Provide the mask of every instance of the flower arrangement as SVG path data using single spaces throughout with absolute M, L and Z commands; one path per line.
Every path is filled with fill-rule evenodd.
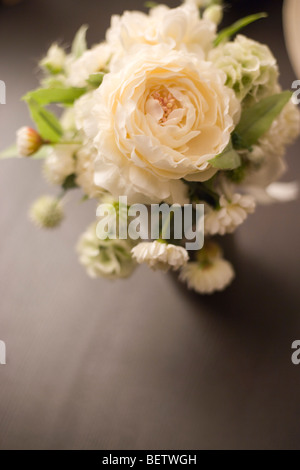
M 112 279 L 129 277 L 138 264 L 145 263 L 154 269 L 179 271 L 179 278 L 198 293 L 206 294 L 225 289 L 234 278 L 234 268 L 223 257 L 222 251 L 214 237 L 234 232 L 255 210 L 256 205 L 295 198 L 297 191 L 295 186 L 276 183 L 285 170 L 284 155 L 287 147 L 300 133 L 300 115 L 290 92 L 281 90 L 277 61 L 268 47 L 241 34 L 241 29 L 267 15 L 259 14 L 242 19 L 228 28 L 218 31 L 223 15 L 221 0 L 186 0 L 181 6 L 171 9 L 163 5 L 149 4 L 149 14 L 127 11 L 121 16 L 114 16 L 104 41 L 88 50 L 86 42 L 87 26 L 81 27 L 75 38 L 70 53 L 55 43 L 51 46 L 46 56 L 40 63 L 43 74 L 40 87 L 24 96 L 37 130 L 25 127 L 17 132 L 17 149 L 20 156 L 44 159 L 44 175 L 49 182 L 61 188 L 58 197 L 44 196 L 35 203 L 30 212 L 32 220 L 40 227 L 52 228 L 58 226 L 64 218 L 64 194 L 74 188 L 81 188 L 85 199 L 90 198 L 118 213 L 128 213 L 131 204 L 163 204 L 180 206 L 204 204 L 204 246 L 196 252 L 187 252 L 183 240 L 162 236 L 153 241 L 137 240 L 124 237 L 100 237 L 95 221 L 81 237 L 78 246 L 79 259 L 91 277 L 103 276 Z M 61 111 L 58 117 L 46 108 L 56 103 Z M 15 148 L 2 153 L 2 157 L 16 155 Z M 128 204 L 122 205 L 119 201 L 120 196 L 126 196 Z

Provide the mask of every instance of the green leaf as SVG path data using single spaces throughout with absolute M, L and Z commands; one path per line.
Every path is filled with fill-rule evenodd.
M 43 139 L 52 143 L 56 143 L 59 141 L 63 134 L 62 128 L 60 123 L 56 117 L 50 112 L 45 109 L 38 103 L 35 100 L 31 99 L 28 102 L 30 113 L 32 118 L 35 123 L 40 134 Z
M 23 100 L 28 101 L 33 100 L 37 103 L 42 106 L 54 103 L 60 103 L 66 105 L 71 105 L 80 97 L 86 92 L 86 88 L 78 88 L 70 87 L 66 88 L 62 87 L 55 88 L 40 88 L 36 90 L 30 92 L 26 94 L 23 98 Z
M 43 78 L 42 77 L 41 84 L 43 87 L 44 88 L 63 88 L 65 87 L 64 80 L 61 76 L 61 75 L 57 76 L 47 76 Z
M 87 25 L 83 25 L 76 34 L 72 45 L 72 55 L 76 58 L 80 58 L 87 49 L 86 32 L 87 34 L 88 27 Z
M 95 73 L 91 74 L 87 80 L 86 80 L 88 84 L 95 88 L 97 88 L 102 84 L 105 73 L 101 72 L 97 73 Z
M 210 161 L 210 164 L 215 168 L 223 170 L 233 170 L 237 168 L 241 165 L 241 158 L 234 148 L 233 147 L 232 142 L 229 143 L 229 144 L 223 152 Z
M 79 188 L 76 182 L 76 178 L 77 178 L 76 174 L 70 174 L 65 180 L 62 186 L 62 188 L 66 191 L 73 189 Z
M 245 178 L 246 177 L 247 163 L 243 162 L 242 162 L 241 166 L 238 168 L 234 170 L 228 171 L 226 172 L 226 176 L 229 180 L 230 181 L 236 184 L 241 184 L 242 182 Z
M 13 145 L 1 152 L 0 153 L 0 159 L 4 159 L 17 158 L 19 157 L 18 149 L 16 144 Z
M 229 27 L 226 28 L 221 31 L 220 32 L 217 37 L 214 43 L 215 46 L 217 46 L 224 41 L 228 40 L 229 39 L 236 34 L 242 29 L 249 25 L 250 24 L 260 19 L 268 17 L 267 13 L 259 13 L 257 14 L 251 15 L 239 20 Z
M 241 148 L 248 149 L 252 146 L 257 143 L 260 138 L 269 130 L 273 122 L 281 112 L 292 96 L 292 92 L 286 91 L 281 93 L 268 97 L 251 107 L 243 111 L 241 119 L 234 132 L 235 135 L 234 140 L 236 148 L 243 149 Z
M 220 197 L 214 190 L 214 189 L 209 187 L 210 185 L 206 183 L 193 182 L 189 182 L 183 179 L 183 183 L 187 185 L 188 189 L 189 199 L 194 202 L 203 201 L 207 202 L 210 205 L 215 208 L 219 208 L 219 201 Z

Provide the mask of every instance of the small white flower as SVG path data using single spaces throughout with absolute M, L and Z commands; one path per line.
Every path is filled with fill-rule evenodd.
M 256 206 L 254 197 L 248 195 L 234 194 L 229 202 L 224 195 L 221 196 L 220 201 L 220 209 L 216 210 L 208 209 L 208 213 L 205 216 L 205 234 L 210 235 L 224 235 L 227 233 L 233 233 L 237 227 L 245 221 L 248 215 L 253 213 Z
M 247 97 L 247 105 L 251 105 L 265 97 L 275 93 L 278 85 L 278 78 L 279 74 L 278 70 L 277 61 L 268 47 L 258 42 L 252 40 L 242 35 L 238 35 L 235 40 L 222 44 L 211 51 L 208 58 L 213 62 L 215 66 L 223 70 L 227 76 L 227 86 L 233 89 L 238 99 L 242 101 Z
M 147 242 L 141 243 L 134 247 L 132 251 L 133 256 L 139 264 L 145 263 L 149 265 L 153 270 L 159 269 L 166 272 L 170 269 L 175 271 L 179 269 L 183 266 L 188 262 L 189 256 L 186 250 L 182 247 L 177 246 L 160 241 L 156 241 L 152 242 Z
M 67 56 L 63 48 L 59 47 L 57 44 L 53 44 L 48 51 L 47 56 L 40 62 L 40 66 L 45 69 L 52 74 L 58 74 L 62 72 L 64 68 Z
M 254 147 L 253 151 L 246 154 L 248 160 L 254 164 L 247 170 L 247 175 L 242 185 L 249 186 L 256 186 L 264 189 L 274 182 L 280 179 L 286 170 L 286 166 L 284 158 L 287 146 L 293 143 L 300 134 L 300 113 L 298 107 L 289 101 L 271 127 L 267 133 L 259 139 L 257 146 Z M 252 161 L 258 156 L 261 158 L 259 162 Z
M 45 228 L 50 229 L 58 227 L 61 223 L 64 218 L 63 206 L 60 200 L 51 196 L 43 196 L 35 202 L 30 210 L 30 217 L 34 224 L 40 228 Z
M 209 241 L 205 244 L 204 248 L 197 253 L 197 261 L 188 263 L 187 265 L 182 268 L 179 278 L 182 282 L 186 282 L 189 288 L 192 289 L 201 294 L 211 294 L 216 291 L 222 291 L 233 281 L 235 274 L 232 265 L 224 259 L 220 246 L 213 242 Z
M 60 122 L 63 129 L 64 137 L 67 140 L 72 140 L 77 132 L 76 121 L 75 111 L 74 107 L 69 107 L 64 111 L 61 117 Z
M 49 155 L 45 161 L 44 170 L 44 174 L 48 182 L 54 185 L 62 185 L 67 177 L 75 173 L 76 158 L 76 153 L 78 149 L 78 145 L 65 145 L 57 145 L 51 149 Z
M 27 157 L 32 155 L 38 151 L 43 144 L 43 141 L 39 134 L 34 129 L 27 127 L 23 127 L 17 131 L 17 146 L 19 155 Z
M 213 5 L 209 7 L 204 11 L 203 18 L 212 22 L 218 25 L 222 22 L 223 16 L 223 8 L 219 5 Z
M 180 280 L 187 283 L 189 289 L 192 289 L 201 294 L 211 294 L 217 291 L 222 291 L 233 281 L 235 274 L 232 265 L 224 259 L 215 259 L 206 265 L 202 265 L 197 262 L 189 262 L 182 270 L 180 276 Z
M 82 236 L 79 242 L 77 249 L 79 256 L 80 263 L 85 267 L 89 276 L 93 278 L 104 277 L 111 280 L 121 278 L 126 278 L 130 276 L 136 267 L 136 264 L 131 256 L 132 242 L 125 240 L 101 240 L 97 237 L 96 230 L 97 225 L 95 222 Z
M 90 198 L 95 198 L 99 197 L 102 193 L 101 189 L 95 185 L 94 180 L 94 164 L 96 156 L 95 151 L 91 146 L 87 145 L 80 149 L 77 153 L 76 160 L 76 181 L 77 185 L 81 187 L 85 194 Z
M 112 50 L 110 46 L 106 43 L 102 43 L 85 52 L 79 59 L 74 60 L 74 59 L 71 55 L 68 60 L 66 68 L 67 70 L 67 83 L 72 86 L 77 87 L 83 87 L 87 86 L 87 81 L 90 75 L 99 72 L 103 71 L 108 65 L 109 61 L 112 56 Z

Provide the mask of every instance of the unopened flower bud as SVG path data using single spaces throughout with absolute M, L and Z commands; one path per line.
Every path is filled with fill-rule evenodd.
M 251 151 L 247 153 L 247 156 L 248 158 L 251 162 L 252 163 L 256 165 L 261 165 L 263 162 L 265 158 L 265 153 L 262 148 L 258 145 L 255 145 L 251 150 Z
M 21 156 L 27 157 L 32 155 L 38 151 L 43 144 L 43 141 L 41 137 L 38 132 L 31 128 L 27 127 L 23 127 L 18 130 L 17 135 L 17 146 L 20 157 Z
M 41 228 L 46 228 L 50 229 L 58 227 L 61 223 L 64 218 L 63 206 L 60 200 L 56 198 L 49 196 L 43 196 L 36 201 L 31 208 L 30 213 L 30 217 L 34 224 Z
M 40 62 L 40 66 L 45 69 L 49 72 L 54 75 L 58 74 L 62 72 L 64 68 L 66 60 L 66 54 L 63 48 L 59 47 L 57 44 L 53 44 L 48 51 L 47 56 Z
M 218 25 L 222 22 L 223 16 L 223 10 L 221 6 L 219 5 L 212 5 L 205 10 L 203 16 L 204 19 L 209 20 L 214 23 Z

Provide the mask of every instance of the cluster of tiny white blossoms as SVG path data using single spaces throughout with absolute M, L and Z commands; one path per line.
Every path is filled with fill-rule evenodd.
M 293 105 L 289 92 L 283 92 L 279 83 L 279 72 L 276 59 L 268 47 L 242 35 L 238 22 L 230 28 L 220 29 L 223 12 L 221 0 L 185 0 L 181 6 L 172 9 L 162 5 L 150 8 L 148 14 L 136 11 L 126 11 L 122 16 L 114 15 L 104 41 L 88 49 L 86 42 L 87 27 L 83 26 L 76 35 L 70 52 L 54 43 L 40 63 L 43 74 L 40 88 L 25 96 L 38 130 L 24 127 L 18 131 L 17 142 L 20 156 L 45 158 L 43 173 L 47 181 L 61 189 L 57 198 L 42 197 L 32 208 L 31 217 L 38 226 L 51 228 L 60 224 L 63 218 L 62 199 L 65 193 L 74 188 L 80 188 L 85 199 L 93 199 L 98 204 L 110 202 L 119 211 L 118 198 L 126 196 L 129 204 L 205 204 L 205 245 L 200 251 L 187 253 L 183 240 L 134 241 L 121 239 L 99 239 L 95 221 L 81 237 L 78 247 L 80 261 L 91 277 L 127 278 L 139 264 L 145 263 L 153 269 L 178 271 L 180 279 L 197 292 L 204 294 L 222 290 L 234 279 L 234 269 L 223 257 L 222 251 L 212 238 L 234 232 L 255 210 L 257 204 L 266 201 L 290 198 L 281 187 L 273 185 L 284 173 L 286 147 L 296 139 L 300 130 L 299 110 Z M 59 119 L 46 108 L 55 102 L 66 109 Z M 262 19 L 266 15 L 260 14 L 250 20 Z

